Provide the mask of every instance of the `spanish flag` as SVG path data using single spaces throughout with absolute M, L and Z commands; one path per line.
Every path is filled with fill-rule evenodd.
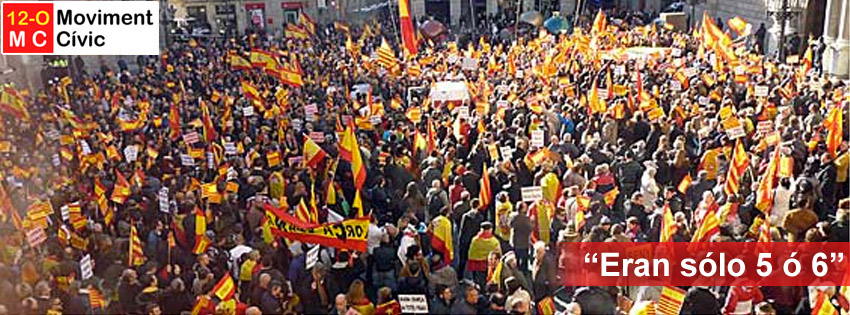
M 302 26 L 312 35 L 315 35 L 316 23 L 311 17 L 302 10 L 300 13 L 299 17 L 299 21 Z
M 815 298 L 814 296 L 811 312 L 812 315 L 838 315 L 839 313 L 837 309 L 833 306 L 827 294 L 819 290 L 818 289 Z
M 361 157 L 360 147 L 359 147 L 353 128 L 353 122 L 350 121 L 344 132 L 342 140 L 340 144 L 339 151 L 340 157 L 345 160 L 350 162 L 356 188 L 361 189 L 366 179 L 366 167 Z
M 431 223 L 431 245 L 434 250 L 441 253 L 443 257 L 443 264 L 450 264 L 453 259 L 452 223 L 445 215 L 439 215 Z
M 756 193 L 756 208 L 766 213 L 773 204 L 774 196 L 775 177 L 778 166 L 778 162 L 780 159 L 780 153 L 779 149 L 781 147 L 777 145 L 770 161 L 758 187 Z
M 178 140 L 180 136 L 181 132 L 180 130 L 181 126 L 181 120 L 179 114 L 178 108 L 176 104 L 171 104 L 168 119 L 170 130 L 170 138 L 174 141 Z
M 202 99 L 200 102 L 200 106 L 202 114 L 203 131 L 206 141 L 210 143 L 214 141 L 217 136 L 216 131 L 213 125 L 210 113 L 208 108 L 205 102 Z
M 314 168 L 326 157 L 326 152 L 317 144 L 313 140 L 306 136 L 303 136 L 304 140 L 303 153 L 303 164 L 309 167 Z
M 309 35 L 308 31 L 303 27 L 293 24 L 288 24 L 285 29 L 285 37 L 292 39 L 308 39 Z
M 728 20 L 727 23 L 732 30 L 733 30 L 740 36 L 745 33 L 747 25 L 747 22 L 738 16 L 736 16 L 733 18 Z
M 827 150 L 834 158 L 836 156 L 838 148 L 843 139 L 842 129 L 843 131 L 843 111 L 840 106 L 835 105 L 830 111 L 824 121 L 824 125 L 828 131 L 826 142 Z
M 221 300 L 224 301 L 230 300 L 236 292 L 235 282 L 228 271 L 218 282 L 213 289 L 213 294 Z
M 262 99 L 256 87 L 255 87 L 248 82 L 244 81 L 241 81 L 242 92 L 244 93 L 247 98 L 258 102 L 262 103 Z
M 199 254 L 204 252 L 209 244 L 207 239 L 205 235 L 206 229 L 206 217 L 202 210 L 198 208 L 194 209 L 195 223 L 195 243 L 192 252 L 195 254 Z
M 352 203 L 352 209 L 356 209 L 356 218 L 360 218 L 365 216 L 365 211 L 362 200 L 361 194 L 359 189 L 357 189 L 355 193 L 355 195 L 354 199 Z
M 123 204 L 131 193 L 130 188 L 130 184 L 122 174 L 121 172 L 116 170 L 116 181 L 113 188 L 113 192 L 110 199 L 112 201 L 119 204 Z
M 0 109 L 18 119 L 29 120 L 29 114 L 25 104 L 23 98 L 15 88 L 10 85 L 5 85 L 0 93 Z
M 661 224 L 660 242 L 672 242 L 673 237 L 677 231 L 677 226 L 671 210 L 668 203 L 664 205 L 663 212 L 663 218 Z
M 238 55 L 234 54 L 230 54 L 229 56 L 230 60 L 229 64 L 232 70 L 250 70 L 252 66 L 252 65 L 249 61 L 242 57 Z
M 415 36 L 415 31 L 411 20 L 410 11 L 409 0 L 398 0 L 399 16 L 400 21 L 401 37 L 404 48 L 405 56 L 415 56 L 418 52 L 417 42 Z

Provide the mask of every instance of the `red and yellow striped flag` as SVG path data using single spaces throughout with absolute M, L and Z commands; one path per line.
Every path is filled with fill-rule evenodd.
M 668 203 L 664 205 L 663 212 L 663 217 L 661 223 L 661 227 L 660 242 L 672 242 L 673 237 L 677 231 L 677 226 L 674 217 Z
M 656 307 L 657 312 L 661 314 L 678 314 L 683 303 L 685 296 L 685 291 L 681 289 L 676 287 L 667 286 L 663 288 L 663 289 Z
M 354 131 L 353 122 L 350 121 L 344 133 L 339 149 L 340 158 L 350 162 L 356 188 L 361 189 L 366 179 L 366 167 L 361 157 L 360 147 L 359 146 Z
M 231 299 L 236 291 L 235 282 L 228 271 L 217 283 L 212 290 L 213 294 L 217 297 L 222 301 L 226 301 Z
M 692 182 L 692 178 L 691 178 L 690 174 L 686 174 L 685 176 L 678 185 L 677 189 L 680 193 L 685 194 L 690 186 Z
M 414 32 L 415 32 L 410 15 L 410 11 L 409 0 L 399 0 L 398 3 L 401 37 L 404 48 L 405 56 L 415 56 L 418 52 L 418 47 Z
M 310 138 L 304 135 L 303 157 L 303 164 L 311 168 L 315 168 L 326 156 L 326 152 L 317 144 Z
M 138 266 L 143 264 L 145 256 L 142 248 L 142 244 L 138 235 L 135 225 L 131 221 L 130 239 L 128 262 L 128 266 Z
M 739 182 L 749 164 L 749 159 L 741 141 L 737 139 L 736 144 L 729 167 L 724 188 L 724 192 L 728 195 L 738 194 L 739 188 Z
M 121 172 L 116 170 L 116 181 L 113 188 L 113 192 L 110 199 L 112 201 L 119 204 L 123 204 L 129 196 L 131 194 L 129 182 L 126 179 Z
M 489 206 L 492 201 L 492 191 L 489 177 L 488 173 L 488 169 L 486 164 L 484 164 L 480 180 L 480 188 L 479 199 L 481 203 L 481 208 L 485 208 Z

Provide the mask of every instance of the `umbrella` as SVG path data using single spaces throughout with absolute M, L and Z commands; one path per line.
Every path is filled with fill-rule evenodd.
M 439 21 L 430 20 L 425 22 L 420 26 L 420 30 L 424 37 L 431 39 L 435 38 L 447 31 L 447 28 Z
M 549 32 L 555 34 L 564 33 L 568 32 L 570 27 L 569 22 L 564 17 L 558 16 L 553 16 L 546 20 L 543 25 Z
M 533 25 L 533 26 L 537 27 L 541 25 L 543 21 L 543 17 L 541 13 L 537 11 L 528 11 L 530 12 L 526 12 L 521 15 L 519 21 L 529 24 Z

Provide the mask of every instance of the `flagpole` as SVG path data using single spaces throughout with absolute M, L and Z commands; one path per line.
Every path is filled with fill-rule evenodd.
M 397 18 L 400 19 L 400 17 L 397 13 L 393 14 L 393 11 L 392 0 L 387 0 L 387 6 L 391 17 L 391 21 L 394 31 L 397 43 L 398 43 L 400 48 L 402 48 L 402 53 L 403 51 L 403 42 L 402 44 L 399 28 L 396 21 Z M 404 0 L 399 0 L 402 1 L 406 1 Z M 409 10 L 409 5 L 408 8 Z

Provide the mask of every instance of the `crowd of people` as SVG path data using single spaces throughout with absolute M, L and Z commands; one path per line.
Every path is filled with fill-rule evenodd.
M 753 53 L 740 41 L 714 33 L 715 24 L 679 31 L 667 25 L 636 25 L 620 11 L 592 16 L 572 34 L 551 34 L 535 29 L 523 36 L 432 40 L 420 37 L 417 54 L 403 53 L 395 30 L 378 21 L 318 25 L 306 39 L 252 32 L 238 38 L 174 42 L 158 57 L 142 58 L 137 71 L 107 65 L 54 80 L 41 91 L 6 85 L 2 101 L 0 206 L 3 215 L 0 314 L 401 314 L 399 295 L 423 295 L 430 314 L 650 314 L 660 292 L 658 287 L 564 287 L 559 245 L 566 242 L 751 241 L 848 242 L 848 150 L 841 113 L 848 108 L 850 92 L 844 82 L 824 79 L 809 52 L 790 65 Z M 814 296 L 827 293 L 836 309 L 848 310 L 842 287 L 689 287 L 680 312 L 687 314 L 809 314 Z M 300 207 L 316 211 L 318 224 L 363 216 L 370 219 L 365 252 L 322 246 L 317 257 L 307 258 L 314 245 L 268 234 L 267 205 L 296 216 Z M 243 68 L 236 60 L 251 60 L 252 51 L 264 51 L 301 78 L 299 83 L 287 82 L 258 66 Z M 339 144 L 346 129 L 355 131 L 363 165 L 341 157 Z M 463 82 L 462 98 L 442 99 L 433 91 L 441 81 Z M 720 222 L 716 234 L 693 236 L 708 215 Z M 676 227 L 670 235 L 660 228 L 666 212 L 672 213 Z M 383 41 L 389 42 L 396 60 L 380 60 Z M 232 277 L 234 293 L 222 299 L 222 279 Z M 308 140 L 325 153 L 318 158 L 303 151 Z

